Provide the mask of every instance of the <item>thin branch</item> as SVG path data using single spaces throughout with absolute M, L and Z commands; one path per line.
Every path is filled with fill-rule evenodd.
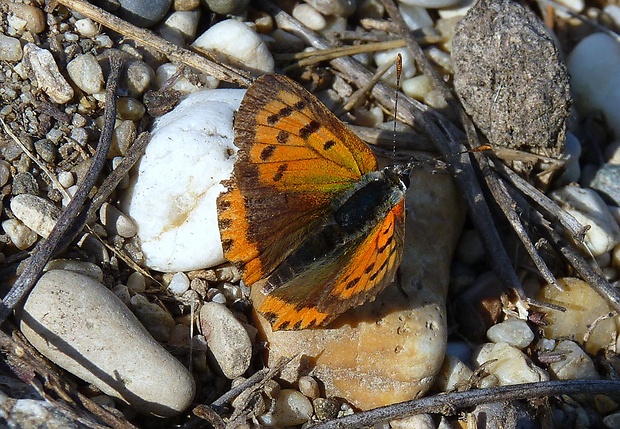
M 45 265 L 55 253 L 59 250 L 58 246 L 70 228 L 74 227 L 76 220 L 84 220 L 86 211 L 82 209 L 87 197 L 95 183 L 106 162 L 108 152 L 111 144 L 116 114 L 116 91 L 121 72 L 122 60 L 120 56 L 111 55 L 111 69 L 106 88 L 105 121 L 98 145 L 90 167 L 87 173 L 72 199 L 57 222 L 47 239 L 42 239 L 33 251 L 33 255 L 28 262 L 24 270 L 0 304 L 0 324 L 4 322 L 11 312 L 28 294 L 38 279 Z
M 503 402 L 550 396 L 577 394 L 590 396 L 595 394 L 620 395 L 620 381 L 580 380 L 571 380 L 569 381 L 555 381 L 531 383 L 442 394 L 374 409 L 358 413 L 312 426 L 313 429 L 335 429 L 356 428 L 367 426 L 424 413 L 433 413 L 447 415 L 452 415 L 461 409 L 484 403 Z

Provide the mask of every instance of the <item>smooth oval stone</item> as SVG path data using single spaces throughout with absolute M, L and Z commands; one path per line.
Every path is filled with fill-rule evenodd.
M 195 391 L 194 381 L 188 370 L 153 339 L 137 319 L 117 297 L 100 283 L 89 277 L 70 271 L 52 270 L 43 275 L 30 294 L 21 313 L 20 329 L 33 346 L 45 356 L 69 372 L 94 385 L 107 394 L 122 400 L 141 413 L 165 417 L 176 415 L 186 409 L 192 402 Z

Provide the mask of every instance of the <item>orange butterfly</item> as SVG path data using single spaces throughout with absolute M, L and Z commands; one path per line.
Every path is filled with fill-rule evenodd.
M 274 330 L 295 330 L 326 325 L 344 311 L 372 300 L 391 282 L 401 261 L 404 241 L 404 195 L 409 182 L 410 166 L 391 166 L 378 171 L 377 161 L 370 148 L 342 123 L 317 99 L 298 84 L 281 75 L 266 75 L 256 80 L 247 91 L 235 119 L 235 144 L 239 149 L 232 178 L 222 183 L 228 188 L 217 199 L 219 225 L 225 257 L 238 266 L 247 285 L 261 288 L 266 297 L 257 310 L 269 320 Z

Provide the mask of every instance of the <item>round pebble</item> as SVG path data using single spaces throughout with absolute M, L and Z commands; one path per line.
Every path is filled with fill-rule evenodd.
M 27 68 L 32 72 L 36 85 L 47 94 L 54 103 L 63 104 L 69 101 L 73 98 L 74 92 L 72 88 L 61 74 L 55 61 L 50 51 L 40 48 L 32 43 L 27 43 L 24 48 L 24 61 Z
M 389 422 L 389 429 L 436 429 L 437 427 L 434 422 L 432 417 L 428 414 L 419 414 L 416 415 L 397 420 L 393 420 Z
M 2 34 L 0 34 L 0 61 L 14 62 L 21 61 L 23 53 L 21 45 L 18 39 Z
M 67 71 L 70 77 L 77 87 L 87 94 L 93 94 L 101 92 L 104 87 L 104 78 L 102 69 L 99 63 L 93 54 L 88 53 L 75 57 L 67 66 Z
M 611 250 L 616 244 L 620 243 L 620 228 L 607 208 L 606 204 L 598 194 L 593 190 L 573 185 L 569 185 L 554 191 L 550 194 L 551 198 L 561 207 L 572 215 L 583 225 L 589 225 L 590 229 L 586 232 L 585 239 L 583 244 L 591 251 L 594 256 L 598 256 Z
M 300 425 L 307 422 L 311 417 L 313 413 L 313 408 L 311 402 L 302 394 L 296 390 L 288 389 L 282 389 L 275 401 L 275 407 L 271 412 L 272 422 L 272 426 L 281 427 Z M 263 416 L 259 416 L 259 420 L 262 420 Z
M 229 309 L 223 305 L 212 302 L 206 302 L 200 310 L 200 324 L 201 330 L 207 341 L 208 346 L 224 376 L 229 379 L 233 379 L 242 375 L 248 369 L 252 354 L 252 344 L 246 330 L 241 323 L 237 320 Z
M 75 27 L 79 34 L 85 37 L 92 37 L 96 36 L 99 32 L 99 28 L 97 24 L 89 18 L 83 18 L 85 19 L 80 19 L 75 22 Z
M 128 63 L 122 79 L 123 84 L 126 88 L 130 96 L 137 97 L 146 92 L 149 88 L 154 79 L 155 74 L 152 68 L 143 61 L 136 60 Z
M 534 365 L 524 353 L 517 349 L 505 343 L 488 343 L 481 346 L 472 356 L 473 361 L 479 366 L 484 364 L 486 370 L 497 377 L 500 385 L 508 385 L 532 382 L 549 381 L 549 376 L 546 371 Z
M 43 271 L 61 270 L 74 272 L 91 278 L 99 282 L 103 282 L 103 270 L 97 265 L 90 262 L 67 259 L 55 259 L 48 262 Z
M 32 345 L 45 356 L 63 368 L 86 381 L 93 384 L 105 393 L 126 402 L 139 413 L 170 417 L 184 411 L 192 402 L 195 391 L 193 378 L 187 369 L 156 342 L 127 308 L 113 293 L 92 278 L 71 272 L 54 270 L 44 274 L 29 295 L 21 314 L 20 329 Z
M 217 224 L 216 198 L 224 188 L 220 182 L 229 177 L 235 160 L 230 154 L 234 152 L 232 122 L 233 114 L 245 91 L 229 89 L 202 91 L 189 96 L 172 111 L 158 119 L 150 141 L 133 177 L 123 200 L 122 211 L 132 218 L 136 225 L 148 267 L 165 272 L 191 271 L 217 265 L 224 261 Z
M 307 27 L 315 31 L 320 31 L 324 29 L 327 24 L 324 16 L 314 8 L 310 5 L 306 3 L 299 3 L 294 7 L 292 12 L 292 16 L 298 20 Z
M 241 12 L 245 10 L 249 4 L 250 0 L 204 0 L 210 10 L 215 13 L 223 15 L 236 14 Z
M 108 203 L 104 203 L 100 209 L 100 219 L 106 230 L 110 234 L 115 234 L 125 238 L 136 236 L 137 230 L 135 224 L 115 207 Z
M 448 392 L 462 386 L 466 386 L 472 375 L 473 371 L 457 357 L 452 355 L 447 354 L 444 359 L 442 366 L 435 380 L 434 387 L 441 392 Z
M 172 330 L 175 324 L 173 317 L 164 309 L 158 305 L 150 302 L 143 295 L 134 295 L 131 299 L 131 305 L 137 318 L 153 337 L 156 341 L 164 342 L 168 341 Z
M 620 69 L 620 44 L 609 35 L 602 33 L 595 33 L 580 41 L 568 56 L 567 65 L 571 78 L 571 89 L 574 95 L 576 106 L 581 113 L 586 114 L 593 112 L 602 112 L 608 125 L 614 130 L 616 136 L 620 136 L 620 111 L 617 107 L 620 103 L 620 75 L 614 71 Z
M 2 222 L 2 228 L 15 247 L 21 250 L 24 250 L 32 246 L 38 240 L 38 235 L 33 231 L 17 219 L 9 219 Z
M 193 48 L 206 51 L 215 56 L 216 60 L 238 67 L 255 75 L 274 73 L 275 67 L 273 58 L 267 46 L 260 37 L 244 23 L 230 19 L 215 24 L 204 33 L 192 44 Z
M 22 194 L 12 197 L 10 205 L 13 215 L 38 234 L 44 237 L 48 237 L 61 214 L 60 210 L 48 200 L 31 194 Z
M 534 334 L 526 322 L 519 319 L 509 319 L 501 323 L 491 326 L 487 332 L 487 338 L 494 343 L 506 343 L 518 349 L 523 349 L 529 345 L 534 339 Z
M 128 289 L 134 293 L 138 294 L 144 292 L 146 288 L 146 280 L 143 274 L 139 272 L 134 272 L 128 277 L 127 281 L 127 285 Z
M 146 112 L 146 109 L 142 103 L 135 99 L 130 97 L 120 97 L 117 101 L 117 106 L 118 112 L 119 117 L 126 120 L 138 121 L 143 117 Z
M 190 285 L 190 281 L 186 274 L 182 272 L 177 272 L 172 278 L 167 288 L 172 294 L 177 295 L 181 295 L 188 290 Z
M 120 8 L 115 12 L 122 18 L 139 27 L 150 27 L 162 19 L 168 11 L 172 3 L 172 0 L 119 0 Z
M 347 17 L 354 13 L 356 9 L 357 4 L 356 0 L 306 0 L 306 4 L 307 3 L 322 14 L 328 16 L 332 16 Z
M 34 6 L 13 2 L 8 2 L 9 15 L 8 20 L 11 25 L 12 19 L 14 24 L 16 19 L 24 21 L 23 28 L 25 30 L 37 34 L 43 32 L 46 27 L 46 21 L 44 12 L 39 8 Z
M 429 77 L 425 75 L 420 75 L 405 79 L 402 83 L 402 88 L 403 92 L 413 98 L 418 100 L 423 101 L 426 96 L 433 88 L 433 86 Z
M 298 387 L 301 393 L 310 399 L 314 399 L 320 397 L 320 391 L 318 383 L 316 379 L 310 376 L 301 376 L 298 382 Z
M 168 16 L 162 25 L 160 31 L 165 30 L 174 30 L 180 33 L 185 41 L 190 41 L 194 40 L 200 18 L 200 10 L 193 10 L 189 11 L 178 11 L 174 12 Z
M 10 177 L 10 165 L 8 162 L 4 160 L 0 160 L 0 187 L 4 186 L 9 181 Z
M 561 356 L 561 360 L 549 363 L 549 371 L 556 379 L 561 380 L 583 379 L 598 380 L 600 377 L 591 358 L 587 354 L 575 341 L 565 340 L 559 342 L 553 351 Z

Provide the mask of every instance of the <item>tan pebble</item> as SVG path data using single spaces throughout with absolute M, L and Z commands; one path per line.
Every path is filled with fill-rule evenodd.
M 402 89 L 404 93 L 417 100 L 423 101 L 426 96 L 433 88 L 433 86 L 429 77 L 425 75 L 418 75 L 405 80 L 402 83 Z
M 155 73 L 151 67 L 143 61 L 136 60 L 130 62 L 127 66 L 123 76 L 122 80 L 128 91 L 130 96 L 134 97 L 138 97 L 148 90 L 155 77 Z
M 401 419 L 395 420 L 390 421 L 389 428 L 394 429 L 435 429 L 436 426 L 430 414 L 420 414 L 409 417 Z
M 127 286 L 132 292 L 137 293 L 141 293 L 145 291 L 146 285 L 146 280 L 143 274 L 139 272 L 134 272 L 127 278 Z
M 59 270 L 71 271 L 90 277 L 99 282 L 103 282 L 103 271 L 99 266 L 91 262 L 68 259 L 55 259 L 48 262 L 44 268 L 44 271 Z
M 46 199 L 30 194 L 21 194 L 13 197 L 10 204 L 11 209 L 16 218 L 17 218 L 35 232 L 43 237 L 48 237 L 60 216 L 60 210 L 53 203 Z
M 118 114 L 120 118 L 128 120 L 137 121 L 143 117 L 146 112 L 144 105 L 137 100 L 133 98 L 129 97 L 120 97 L 117 101 Z
M 9 22 L 11 19 L 11 15 L 25 21 L 24 29 L 33 33 L 36 34 L 43 32 L 46 27 L 46 21 L 44 12 L 40 9 L 34 6 L 23 4 L 22 3 L 8 2 L 9 14 Z
M 356 0 L 305 0 L 308 4 L 321 13 L 328 16 L 333 15 L 341 17 L 346 17 L 350 15 L 355 12 L 357 4 Z
M 292 426 L 302 424 L 308 421 L 311 417 L 313 413 L 313 408 L 311 402 L 302 394 L 296 390 L 288 389 L 283 389 L 279 394 L 275 401 L 275 406 L 272 412 L 274 420 L 274 426 L 282 427 L 287 426 Z
M 301 393 L 311 399 L 315 399 L 315 398 L 319 397 L 320 393 L 318 382 L 313 377 L 309 376 L 302 376 L 298 382 L 298 387 Z
M 237 320 L 229 309 L 223 305 L 212 302 L 206 302 L 200 310 L 200 325 L 202 332 L 206 339 L 210 350 L 218 364 L 222 372 L 227 378 L 232 379 L 241 375 L 246 371 L 249 366 L 252 353 L 252 345 L 246 330 L 241 323 Z
M 299 3 L 293 8 L 292 15 L 303 24 L 309 28 L 315 31 L 320 31 L 324 29 L 327 23 L 323 15 L 307 3 Z
M 497 343 L 504 342 L 519 349 L 523 349 L 529 345 L 534 339 L 534 334 L 526 322 L 522 320 L 513 318 L 492 326 L 487 330 L 487 338 L 491 341 Z
M 125 401 L 140 413 L 170 417 L 184 411 L 192 402 L 195 390 L 193 378 L 188 370 L 158 344 L 148 333 L 136 318 L 118 298 L 100 283 L 89 277 L 67 271 L 54 270 L 44 274 L 28 297 L 21 315 L 20 329 L 32 344 L 44 355 L 63 368 L 97 387 L 107 394 Z
M 135 236 L 137 232 L 137 228 L 133 223 L 130 218 L 126 216 L 115 207 L 108 203 L 104 203 L 100 209 L 100 219 L 105 228 L 108 233 L 113 235 L 116 234 L 122 237 L 127 238 Z
M 173 5 L 174 10 L 180 11 L 184 11 L 191 10 L 198 8 L 200 5 L 200 0 L 174 0 Z
M 263 389 L 263 391 L 266 395 L 267 397 L 271 399 L 275 399 L 279 394 L 281 390 L 281 386 L 274 380 L 268 380 Z
M 598 380 L 600 377 L 591 358 L 584 352 L 578 344 L 573 341 L 565 340 L 557 344 L 554 351 L 561 356 L 561 360 L 549 363 L 549 371 L 556 379 L 561 380 L 583 379 Z
M 74 91 L 65 79 L 60 72 L 53 56 L 48 50 L 42 49 L 31 43 L 27 43 L 24 48 L 24 60 L 26 67 L 32 72 L 37 87 L 44 91 L 54 103 L 63 104 L 71 100 L 74 95 Z
M 137 132 L 134 122 L 130 120 L 119 120 L 115 128 L 112 137 L 112 144 L 107 158 L 110 159 L 121 156 L 124 156 L 135 139 Z
M 440 371 L 435 380 L 434 389 L 435 389 L 441 392 L 446 392 L 451 391 L 459 387 L 464 387 L 469 380 L 473 373 L 471 369 L 457 357 L 452 355 L 446 355 Z
M 472 356 L 472 361 L 479 366 L 483 365 L 486 370 L 498 378 L 500 385 L 508 385 L 532 382 L 546 381 L 550 380 L 547 372 L 533 364 L 525 354 L 519 350 L 505 343 L 488 343 L 481 346 Z
M 102 69 L 94 55 L 90 53 L 76 56 L 67 66 L 67 71 L 71 79 L 75 84 L 79 88 L 87 94 L 93 94 L 101 92 L 104 87 L 104 79 Z
M 547 310 L 545 320 L 547 324 L 543 328 L 545 338 L 556 339 L 566 338 L 572 339 L 585 346 L 585 350 L 590 354 L 594 355 L 614 341 L 618 333 L 618 317 L 598 321 L 595 327 L 591 327 L 595 320 L 610 313 L 611 309 L 604 299 L 585 282 L 577 278 L 561 278 L 556 281 L 565 291 L 561 291 L 551 285 L 545 285 L 536 296 L 539 300 L 564 307 L 566 311 Z M 589 332 L 587 341 L 583 338 Z
M 2 228 L 15 247 L 21 250 L 24 250 L 32 246 L 38 240 L 38 235 L 33 231 L 17 219 L 9 219 L 2 222 Z
M 166 342 L 169 340 L 170 334 L 175 324 L 174 320 L 168 312 L 156 304 L 149 302 L 143 295 L 136 295 L 131 298 L 131 305 L 137 317 L 149 332 L 157 341 Z

